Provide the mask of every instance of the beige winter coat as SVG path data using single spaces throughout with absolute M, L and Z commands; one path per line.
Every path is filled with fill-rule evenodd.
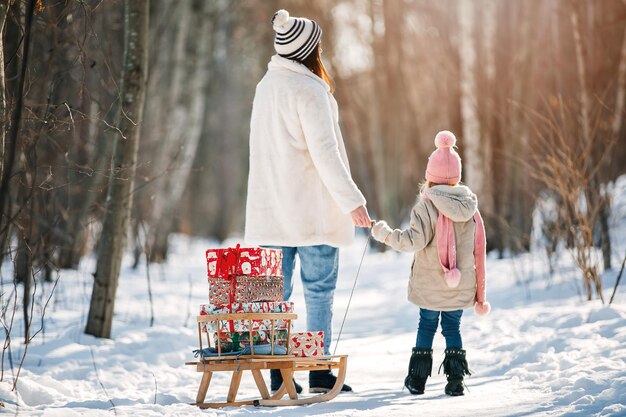
M 476 226 L 473 216 L 477 209 L 477 197 L 468 187 L 460 185 L 456 186 L 438 185 L 427 189 L 428 198 L 421 197 L 412 210 L 409 229 L 405 230 L 394 229 L 385 239 L 386 244 L 399 251 L 415 252 L 408 288 L 408 300 L 423 308 L 440 311 L 449 311 L 472 307 L 475 301 L 476 287 L 476 279 L 474 261 L 474 238 Z M 438 258 L 435 231 L 439 210 L 454 222 L 457 256 L 457 267 L 462 273 L 460 284 L 455 288 L 449 288 L 444 281 L 444 272 Z

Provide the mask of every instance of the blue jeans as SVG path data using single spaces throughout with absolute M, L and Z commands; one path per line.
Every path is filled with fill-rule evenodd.
M 337 281 L 339 252 L 338 248 L 326 245 L 318 245 L 314 246 L 292 247 L 274 247 L 282 249 L 283 255 L 282 265 L 284 278 L 284 299 L 289 300 L 293 290 L 293 272 L 295 268 L 295 258 L 297 253 L 300 260 L 300 268 L 307 313 L 307 331 L 324 331 L 324 348 L 325 354 L 330 354 L 330 347 L 332 335 L 332 313 L 334 293 Z
M 416 343 L 416 347 L 422 349 L 432 349 L 433 340 L 438 327 L 440 313 L 441 315 L 441 321 L 442 333 L 446 341 L 446 348 L 449 349 L 455 348 L 462 349 L 462 341 L 460 333 L 460 323 L 463 310 L 447 311 L 442 312 L 430 310 L 424 308 L 420 308 L 420 317 L 417 334 Z

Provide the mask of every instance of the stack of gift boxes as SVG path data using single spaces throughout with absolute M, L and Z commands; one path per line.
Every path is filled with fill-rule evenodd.
M 243 248 L 238 245 L 232 248 L 208 249 L 206 253 L 209 287 L 209 304 L 200 305 L 200 314 L 251 313 L 292 313 L 294 309 L 293 302 L 283 301 L 282 251 L 278 249 L 260 248 Z M 225 320 L 208 322 L 203 330 L 212 334 L 215 345 L 220 344 L 221 352 L 234 352 L 242 350 L 250 344 L 257 345 L 273 344 L 287 348 L 289 353 L 298 356 L 319 356 L 324 354 L 323 332 L 310 332 L 292 333 L 288 332 L 289 321 L 281 320 L 247 320 Z

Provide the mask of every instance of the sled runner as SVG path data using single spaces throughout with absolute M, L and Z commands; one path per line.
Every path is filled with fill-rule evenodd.
M 275 322 L 281 320 L 287 323 L 287 341 L 289 340 L 291 321 L 298 316 L 292 313 L 232 313 L 230 314 L 219 314 L 201 315 L 197 317 L 200 361 L 186 362 L 186 365 L 194 366 L 202 376 L 194 405 L 203 408 L 214 408 L 249 405 L 262 406 L 289 406 L 309 404 L 328 401 L 336 397 L 344 383 L 347 364 L 347 355 L 325 355 L 313 357 L 301 357 L 293 355 L 282 346 L 275 345 Z M 254 346 L 251 332 L 249 332 L 249 344 L 241 353 L 223 352 L 219 322 L 226 320 L 243 320 L 248 322 L 248 327 L 252 330 L 252 322 L 262 320 L 271 322 L 270 346 Z M 338 369 L 336 384 L 328 392 L 306 397 L 299 397 L 293 382 L 293 373 L 301 371 L 328 370 Z M 232 376 L 225 402 L 205 402 L 212 375 L 216 372 L 231 372 Z M 260 394 L 260 398 L 244 400 L 237 400 L 237 394 L 244 371 L 250 371 Z M 270 393 L 260 370 L 279 369 L 284 382 L 275 394 Z M 203 348 L 203 329 L 209 322 L 217 322 L 217 346 L 211 347 L 210 332 L 205 332 L 208 349 Z

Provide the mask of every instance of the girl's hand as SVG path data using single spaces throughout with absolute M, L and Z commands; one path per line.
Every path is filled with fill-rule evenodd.
M 352 211 L 351 214 L 354 225 L 360 227 L 371 227 L 372 220 L 370 218 L 366 208 L 364 205 L 362 205 Z
M 384 220 L 382 220 L 374 223 L 372 227 L 371 233 L 374 239 L 384 244 L 386 239 L 392 232 L 392 230 Z

